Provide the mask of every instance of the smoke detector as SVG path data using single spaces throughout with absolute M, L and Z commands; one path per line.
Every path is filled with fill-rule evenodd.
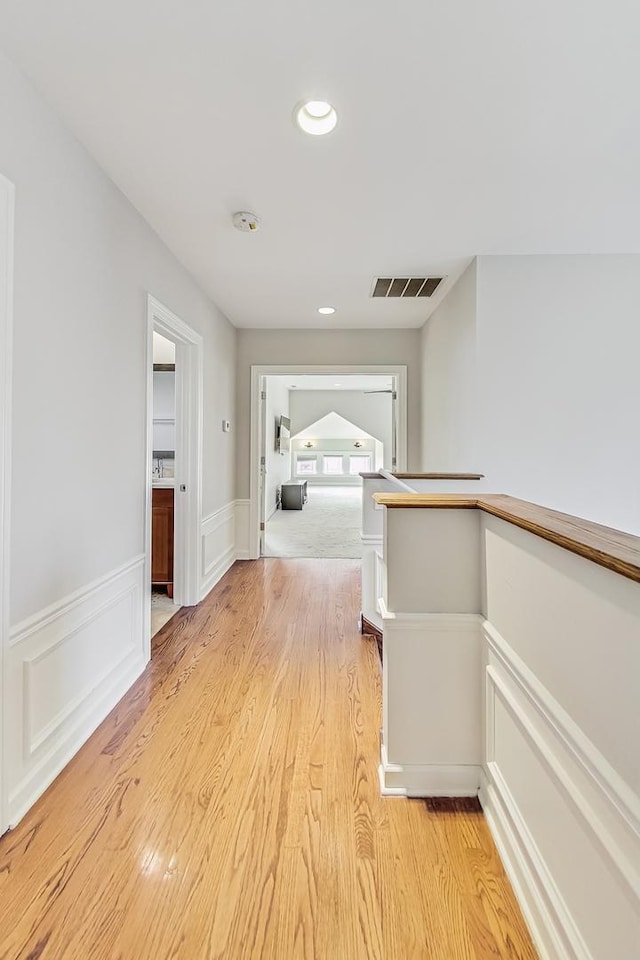
M 234 227 L 241 232 L 254 232 L 258 230 L 260 225 L 260 220 L 255 214 L 244 211 L 234 213 L 232 219 Z

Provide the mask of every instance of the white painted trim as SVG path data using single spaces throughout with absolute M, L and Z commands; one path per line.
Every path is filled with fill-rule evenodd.
M 640 799 L 619 775 L 577 725 L 489 621 L 485 620 L 483 624 L 483 632 L 489 647 L 550 729 L 602 793 L 606 801 L 611 804 L 634 832 L 640 836 Z M 492 682 L 501 682 L 498 674 L 489 668 L 487 672 Z M 575 795 L 574 785 L 570 784 L 566 787 Z
M 13 289 L 15 189 L 12 183 L 0 175 L 0 223 L 5 227 L 0 236 L 0 691 L 2 702 L 0 706 L 0 836 L 9 825 L 7 772 L 6 767 L 8 724 L 5 690 L 5 652 L 8 641 L 10 621 L 9 607 L 10 563 L 10 494 L 11 472 L 12 376 L 13 352 Z
M 385 621 L 397 631 L 420 631 L 432 629 L 442 632 L 457 632 L 467 629 L 475 633 L 485 622 L 482 616 L 478 614 L 444 613 L 395 612 L 389 611 L 383 598 L 379 598 L 378 607 L 381 617 Z
M 85 716 L 83 724 L 67 742 L 63 751 L 59 753 L 54 766 L 43 774 L 45 765 L 43 762 L 26 777 L 11 794 L 9 801 L 9 809 L 10 827 L 15 827 L 66 766 L 145 670 L 147 664 L 141 659 L 127 664 L 112 679 L 111 683 L 92 704 L 90 713 Z
M 381 743 L 381 760 L 378 770 L 381 796 L 427 797 L 474 797 L 478 795 L 481 769 L 480 765 L 406 765 L 392 764 L 388 760 L 384 743 Z
M 543 860 L 516 806 L 505 782 L 495 764 L 490 764 L 491 770 L 482 771 L 479 797 L 489 828 L 539 954 L 542 960 L 593 960 L 573 922 L 565 903 L 548 873 Z
M 235 529 L 236 523 L 236 502 L 232 501 L 215 511 L 203 520 L 201 528 L 201 577 L 200 598 L 204 598 L 233 564 L 236 559 Z M 207 551 L 207 538 L 226 527 L 230 527 L 229 545 L 207 563 L 206 557 Z
M 632 850 L 637 847 L 639 832 L 633 822 L 634 806 L 623 802 L 618 792 L 620 785 L 629 790 L 577 727 L 568 735 L 569 726 L 576 726 L 536 679 L 535 683 L 540 688 L 541 700 L 517 673 L 517 656 L 500 637 L 501 662 L 513 679 L 527 695 L 529 700 L 545 723 L 550 734 L 560 741 L 561 746 L 590 778 L 615 816 L 622 820 L 622 828 L 615 836 L 573 778 L 570 770 L 554 752 L 523 709 L 500 671 L 489 665 L 486 669 L 490 697 L 495 692 L 529 743 L 557 786 L 563 791 L 566 801 L 574 810 L 586 831 L 633 898 L 637 902 L 640 895 L 640 871 Z M 484 629 L 493 652 L 499 655 L 496 640 L 499 636 L 494 627 L 489 634 L 486 623 Z M 496 763 L 490 760 L 487 767 L 496 783 Z M 626 829 L 630 836 L 621 839 Z
M 361 539 L 364 544 L 382 547 L 383 543 L 383 535 L 365 534 L 361 531 L 360 533 Z
M 7 652 L 7 666 L 12 678 L 12 687 L 6 699 L 14 736 L 11 753 L 8 806 L 8 823 L 15 825 L 66 765 L 144 670 L 145 664 L 142 623 L 144 603 L 145 554 L 141 554 L 18 624 L 11 630 L 11 644 Z M 63 701 L 50 703 L 45 714 L 34 717 L 33 708 L 42 704 L 32 684 L 48 685 L 47 669 L 53 670 L 53 682 L 61 669 L 68 678 L 73 667 L 74 655 L 65 644 L 76 645 L 79 649 L 100 652 L 95 662 L 99 669 L 87 675 L 80 669 Z M 116 629 L 118 638 L 112 649 L 104 642 Z
M 250 494 L 249 535 L 248 550 L 250 559 L 258 559 L 260 555 L 260 479 L 259 466 L 261 441 L 260 432 L 260 381 L 263 376 L 271 376 L 297 374 L 348 376 L 352 374 L 361 375 L 386 375 L 395 377 L 397 397 L 396 408 L 396 453 L 398 462 L 395 469 L 399 472 L 405 471 L 407 463 L 407 367 L 403 365 L 386 364 L 368 365 L 328 365 L 252 365 L 251 372 L 250 403 L 251 407 L 250 436 Z
M 22 642 L 54 621 L 69 614 L 80 602 L 91 600 L 111 584 L 139 567 L 145 560 L 145 554 L 140 554 L 104 575 L 94 580 L 85 586 L 69 594 L 33 615 L 25 619 L 11 628 L 9 645 L 13 646 Z
M 174 597 L 177 604 L 187 606 L 195 605 L 200 600 L 200 571 L 199 560 L 202 504 L 203 390 L 203 338 L 175 314 L 148 293 L 147 302 L 147 441 L 145 535 L 147 566 L 145 576 L 149 613 L 145 615 L 145 633 L 148 655 L 150 655 L 151 551 L 151 510 L 152 496 L 151 465 L 153 445 L 152 420 L 153 398 L 153 334 L 154 330 L 176 343 L 176 451 L 175 504 Z M 186 491 L 181 493 L 181 485 L 186 486 Z

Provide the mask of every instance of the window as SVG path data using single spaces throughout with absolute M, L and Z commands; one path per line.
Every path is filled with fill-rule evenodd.
M 298 456 L 296 458 L 296 474 L 304 476 L 313 475 L 317 474 L 317 458 L 314 456 Z
M 343 475 L 343 460 L 342 456 L 323 456 L 323 471 L 325 475 Z
M 371 469 L 371 456 L 368 454 L 364 455 L 351 455 L 349 459 L 349 474 L 353 476 L 361 473 L 362 472 L 369 472 Z

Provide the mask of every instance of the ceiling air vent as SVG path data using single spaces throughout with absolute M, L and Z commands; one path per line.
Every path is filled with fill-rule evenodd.
M 379 278 L 375 280 L 372 297 L 377 298 L 406 298 L 431 297 L 443 279 L 442 277 L 432 278 L 421 278 Z

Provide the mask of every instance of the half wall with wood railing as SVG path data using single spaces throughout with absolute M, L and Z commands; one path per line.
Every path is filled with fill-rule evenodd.
M 435 494 L 379 493 L 373 497 L 383 516 L 383 541 L 378 573 L 378 610 L 384 638 L 383 709 L 380 779 L 383 793 L 418 796 L 478 794 L 542 958 L 569 960 L 633 960 L 640 938 L 640 538 L 502 495 L 439 492 Z
M 419 493 L 482 491 L 487 489 L 486 480 L 481 474 L 469 473 L 391 473 L 385 470 L 361 473 L 363 486 L 361 535 L 362 541 L 361 588 L 362 602 L 362 630 L 379 637 L 382 629 L 382 623 L 377 604 L 379 592 L 383 537 L 383 508 L 374 501 L 374 493 L 414 492 Z

